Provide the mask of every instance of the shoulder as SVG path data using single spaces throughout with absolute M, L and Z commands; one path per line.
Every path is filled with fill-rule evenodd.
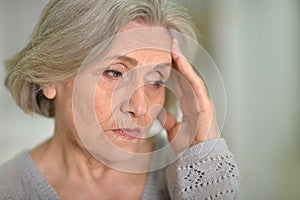
M 12 159 L 0 166 L 0 199 L 9 199 L 7 200 L 24 199 L 36 200 L 39 199 L 59 199 L 59 198 L 55 191 L 38 169 L 28 152 L 24 151 L 24 152 L 18 154 Z
M 21 199 L 24 195 L 25 194 L 25 190 L 24 186 L 26 185 L 25 182 L 24 171 L 22 168 L 22 161 L 26 155 L 26 153 L 22 152 L 13 158 L 2 165 L 0 167 L 0 181 L 1 179 L 0 186 L 0 195 L 1 199 Z

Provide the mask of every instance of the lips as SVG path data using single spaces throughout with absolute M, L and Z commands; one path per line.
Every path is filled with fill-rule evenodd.
M 123 129 L 111 129 L 112 132 L 117 135 L 125 139 L 129 140 L 133 140 L 137 138 L 138 138 L 138 135 L 139 137 L 141 132 L 140 129 L 133 129 L 125 128 Z

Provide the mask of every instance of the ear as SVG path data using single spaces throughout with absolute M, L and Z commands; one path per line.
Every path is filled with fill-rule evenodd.
M 42 89 L 44 96 L 49 99 L 54 99 L 56 95 L 56 89 L 54 85 L 45 85 L 47 86 L 43 86 Z

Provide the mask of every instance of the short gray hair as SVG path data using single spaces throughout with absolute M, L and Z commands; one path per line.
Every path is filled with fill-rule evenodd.
M 169 29 L 173 29 L 191 37 L 196 40 L 196 35 L 195 30 L 191 22 L 191 18 L 185 9 L 165 0 L 61 0 L 50 0 L 44 9 L 36 26 L 29 42 L 25 48 L 5 62 L 6 74 L 5 85 L 10 91 L 14 100 L 26 113 L 37 113 L 49 117 L 54 117 L 54 101 L 46 98 L 41 91 L 42 85 L 54 84 L 67 81 L 74 77 L 82 62 L 93 48 L 115 34 L 130 21 L 137 20 L 142 20 L 145 24 L 162 26 Z

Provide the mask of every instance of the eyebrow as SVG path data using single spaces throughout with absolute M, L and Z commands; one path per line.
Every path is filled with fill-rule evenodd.
M 106 60 L 115 60 L 113 61 L 118 60 L 122 60 L 126 62 L 132 64 L 130 65 L 136 66 L 138 63 L 139 62 L 135 59 L 134 58 L 123 55 L 119 55 L 115 56 L 107 57 Z
M 170 63 L 160 63 L 156 65 L 152 70 L 153 71 L 155 71 L 159 73 L 161 77 L 165 77 L 165 74 L 158 70 L 161 70 L 159 69 L 164 70 L 168 68 L 166 67 L 170 67 L 173 65 Z
M 172 64 L 170 63 L 157 63 L 159 64 L 155 65 L 154 69 L 161 68 L 172 67 Z
M 134 58 L 123 55 L 118 55 L 114 56 L 111 56 L 106 58 L 106 60 L 122 60 L 126 62 L 132 64 L 130 65 L 136 66 L 138 65 L 138 61 L 135 59 Z M 155 65 L 154 69 L 157 69 L 162 68 L 167 66 L 168 67 L 172 67 L 172 64 L 170 63 L 159 63 Z

